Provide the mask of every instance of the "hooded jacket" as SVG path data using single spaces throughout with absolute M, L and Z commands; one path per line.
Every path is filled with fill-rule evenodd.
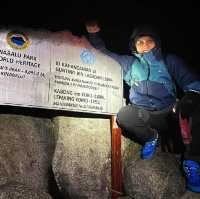
M 181 59 L 174 55 L 169 55 L 163 56 L 161 51 L 159 38 L 155 35 L 150 34 L 138 31 L 135 35 L 131 37 L 131 42 L 133 42 L 135 38 L 141 35 L 145 35 L 152 36 L 156 43 L 156 47 L 147 53 L 139 54 L 133 49 L 133 55 L 119 55 L 110 51 L 106 48 L 104 43 L 97 33 L 89 33 L 89 39 L 92 45 L 96 48 L 100 50 L 104 53 L 110 56 L 118 62 L 121 66 L 123 70 L 123 76 L 126 83 L 130 86 L 129 95 L 130 102 L 137 105 L 142 107 L 147 110 L 154 111 L 158 111 L 168 107 L 172 105 L 176 102 L 176 90 L 175 81 L 181 89 L 186 92 L 191 90 L 193 91 L 200 92 L 200 82 L 198 78 L 188 72 L 187 67 Z

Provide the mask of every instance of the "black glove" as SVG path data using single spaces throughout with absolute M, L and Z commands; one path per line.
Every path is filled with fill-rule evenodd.
M 178 110 L 180 113 L 182 118 L 186 118 L 190 117 L 197 107 L 198 106 L 200 105 L 200 93 L 195 92 L 191 91 L 188 91 L 180 101 L 179 100 L 178 106 Z

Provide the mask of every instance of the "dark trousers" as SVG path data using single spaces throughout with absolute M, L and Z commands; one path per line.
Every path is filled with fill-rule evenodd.
M 190 144 L 186 146 L 183 144 L 182 139 L 181 133 L 179 125 L 179 120 L 178 113 L 174 114 L 171 107 L 165 109 L 160 111 L 149 111 L 142 108 L 136 105 L 131 104 L 121 108 L 117 115 L 117 124 L 121 127 L 123 135 L 142 145 L 146 142 L 151 140 L 151 139 L 155 138 L 156 134 L 157 133 L 164 137 L 170 136 L 173 140 L 173 144 L 174 144 L 177 151 L 184 153 L 185 159 L 192 159 L 200 162 L 200 106 L 196 109 L 191 118 L 192 123 L 191 124 L 191 132 L 192 140 Z

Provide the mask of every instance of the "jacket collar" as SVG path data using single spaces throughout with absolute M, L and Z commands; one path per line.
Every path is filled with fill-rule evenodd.
M 145 63 L 147 62 L 149 64 L 155 64 L 161 61 L 163 57 L 161 52 L 161 48 L 157 47 L 155 48 L 154 48 L 148 52 L 146 53 L 141 54 L 137 53 L 134 53 L 134 54 L 141 62 L 145 62 Z

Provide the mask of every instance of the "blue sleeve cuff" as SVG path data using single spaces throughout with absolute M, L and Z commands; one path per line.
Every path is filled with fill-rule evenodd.
M 185 92 L 190 91 L 196 92 L 200 93 L 200 81 L 196 81 L 189 84 L 190 85 L 185 86 L 184 90 Z

